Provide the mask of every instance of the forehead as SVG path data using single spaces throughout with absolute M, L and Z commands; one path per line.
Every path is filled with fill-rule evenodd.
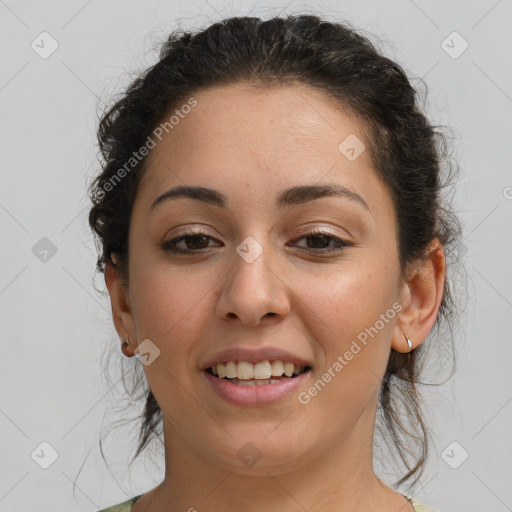
M 257 86 L 240 83 L 213 87 L 197 91 L 192 95 L 197 104 L 192 108 L 180 109 L 187 101 L 176 105 L 163 122 L 174 116 L 174 123 L 165 130 L 147 158 L 146 171 L 139 187 L 142 200 L 147 202 L 166 189 L 176 185 L 191 184 L 227 190 L 231 185 L 266 198 L 271 189 L 281 189 L 287 186 L 324 181 L 336 181 L 350 187 L 362 195 L 382 194 L 383 188 L 372 166 L 369 150 L 362 150 L 367 144 L 361 122 L 329 95 L 318 89 L 304 85 Z M 362 151 L 354 160 L 343 153 L 347 140 L 356 144 L 355 150 Z
M 187 108 L 188 113 L 180 116 L 173 115 L 175 124 L 167 129 L 150 156 L 149 160 L 170 149 L 165 142 L 174 142 L 176 146 L 172 150 L 176 158 L 189 149 L 206 149 L 204 143 L 210 149 L 210 144 L 216 144 L 217 149 L 226 152 L 255 151 L 260 147 L 279 149 L 283 150 L 293 148 L 299 150 L 298 144 L 307 144 L 307 149 L 321 149 L 326 150 L 329 145 L 338 152 L 338 145 L 345 136 L 351 133 L 356 134 L 363 140 L 362 126 L 358 119 L 326 93 L 315 88 L 303 85 L 278 85 L 266 86 L 241 83 L 212 87 L 200 90 L 192 95 L 197 103 L 194 108 Z M 174 114 L 179 112 L 185 105 L 186 99 L 182 104 L 178 103 L 163 119 L 161 126 Z M 181 146 L 185 141 L 188 146 Z

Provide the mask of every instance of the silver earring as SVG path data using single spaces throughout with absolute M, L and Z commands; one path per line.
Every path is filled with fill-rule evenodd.
M 128 339 L 126 339 L 123 341 L 123 345 L 125 346 L 128 346 L 130 343 Z
M 410 350 L 411 348 L 412 350 L 413 344 L 411 340 L 407 334 L 408 333 L 404 333 L 405 337 L 406 340 Z

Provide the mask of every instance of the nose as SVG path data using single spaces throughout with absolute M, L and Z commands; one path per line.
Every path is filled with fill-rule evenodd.
M 276 322 L 282 320 L 290 311 L 289 289 L 276 265 L 272 265 L 270 258 L 266 257 L 266 250 L 261 255 L 250 263 L 237 254 L 232 269 L 228 273 L 224 282 L 216 307 L 217 313 L 221 319 L 232 321 L 238 318 L 243 325 L 257 327 L 264 317 L 275 317 Z

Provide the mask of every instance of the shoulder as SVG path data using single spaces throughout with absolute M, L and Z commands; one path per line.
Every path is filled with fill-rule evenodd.
M 410 498 L 410 500 L 414 508 L 415 512 L 435 512 L 434 510 L 412 498 Z
M 97 512 L 131 512 L 132 506 L 142 495 L 138 495 L 125 502 L 121 503 L 99 511 Z M 414 508 L 415 512 L 437 512 L 432 509 L 411 497 L 406 497 L 410 501 Z
M 121 503 L 99 511 L 97 512 L 130 512 L 134 503 L 143 495 L 138 495 L 125 502 Z

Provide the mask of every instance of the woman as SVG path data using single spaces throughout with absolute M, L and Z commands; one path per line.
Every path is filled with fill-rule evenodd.
M 102 118 L 98 135 L 104 160 L 103 170 L 91 186 L 92 208 L 89 221 L 102 246 L 97 269 L 104 273 L 112 305 L 113 320 L 126 358 L 139 354 L 149 387 L 137 456 L 162 424 L 165 446 L 165 479 L 153 490 L 107 510 L 166 511 L 338 510 L 396 512 L 432 510 L 384 483 L 373 470 L 373 445 L 377 418 L 389 429 L 396 450 L 408 469 L 397 485 L 418 478 L 427 457 L 427 430 L 423 422 L 416 387 L 430 332 L 449 316 L 451 301 L 446 262 L 447 248 L 458 238 L 458 222 L 441 200 L 442 139 L 418 108 L 414 90 L 400 67 L 377 51 L 370 41 L 347 26 L 304 15 L 262 21 L 257 18 L 229 18 L 196 33 L 172 34 L 162 48 L 160 61 L 131 84 L 126 93 Z

